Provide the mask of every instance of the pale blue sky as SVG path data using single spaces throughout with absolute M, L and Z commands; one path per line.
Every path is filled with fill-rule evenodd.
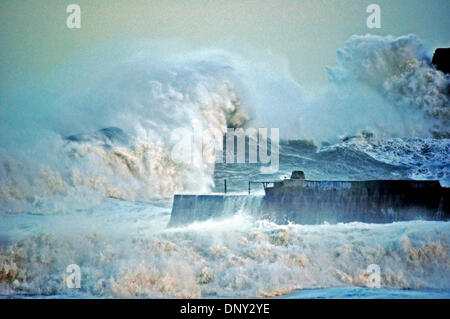
M 235 38 L 259 50 L 268 50 L 287 59 L 293 75 L 302 86 L 322 85 L 326 80 L 325 66 L 336 64 L 336 52 L 352 34 L 403 35 L 413 32 L 423 39 L 428 48 L 450 45 L 450 0 L 380 0 L 376 1 L 356 0 L 307 0 L 290 1 L 286 0 L 260 1 L 196 1 L 78 0 L 36 0 L 30 1 L 2 0 L 0 4 L 0 61 L 1 83 L 6 84 L 19 77 L 32 73 L 44 76 L 54 66 L 73 53 L 102 41 L 124 34 L 152 39 L 176 38 L 192 48 L 219 47 L 230 38 Z M 82 10 L 82 29 L 69 31 L 65 24 L 66 16 L 65 7 L 71 3 L 78 3 Z M 378 30 L 366 28 L 366 6 L 371 3 L 379 4 L 382 11 L 382 28 Z

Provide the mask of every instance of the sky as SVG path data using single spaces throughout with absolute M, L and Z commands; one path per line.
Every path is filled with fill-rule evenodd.
M 450 0 L 444 0 L 335 0 L 327 0 L 223 1 L 211 1 L 103 0 L 0 0 L 0 86 L 4 87 L 18 79 L 31 77 L 44 78 L 53 68 L 74 54 L 101 42 L 118 37 L 134 37 L 148 39 L 176 39 L 189 48 L 220 48 L 231 38 L 258 50 L 265 50 L 288 61 L 290 73 L 304 87 L 322 85 L 326 82 L 326 65 L 336 65 L 336 52 L 351 35 L 377 34 L 398 36 L 412 33 L 417 34 L 431 51 L 438 46 L 450 46 Z M 69 29 L 66 25 L 66 6 L 76 2 L 81 8 L 81 29 Z M 373 2 L 381 7 L 381 29 L 368 29 L 366 7 Z

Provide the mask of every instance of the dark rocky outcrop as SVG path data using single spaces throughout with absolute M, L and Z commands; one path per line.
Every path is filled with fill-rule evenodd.
M 437 69 L 443 72 L 443 73 L 450 74 L 450 48 L 437 48 L 435 52 L 432 59 L 432 64 L 435 65 L 436 69 Z

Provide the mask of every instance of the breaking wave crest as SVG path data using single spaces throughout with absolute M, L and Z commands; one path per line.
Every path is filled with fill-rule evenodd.
M 339 85 L 344 85 L 349 82 L 359 82 L 381 94 L 390 103 L 396 108 L 404 111 L 425 114 L 424 118 L 417 118 L 415 135 L 404 135 L 407 136 L 422 136 L 429 131 L 422 131 L 427 128 L 436 137 L 450 137 L 448 129 L 450 125 L 450 81 L 449 76 L 436 69 L 431 63 L 430 55 L 418 37 L 414 35 L 398 37 L 388 36 L 384 37 L 367 35 L 365 36 L 352 36 L 338 52 L 338 67 L 328 68 L 328 73 L 331 81 Z M 421 124 L 425 120 L 430 121 L 431 128 Z M 407 121 L 411 120 L 408 116 L 404 116 Z
M 192 56 L 159 63 L 147 58 L 127 60 L 109 70 L 106 76 L 102 73 L 95 86 L 85 89 L 78 82 L 54 97 L 52 113 L 29 120 L 33 123 L 20 123 L 21 127 L 2 126 L 5 139 L 12 131 L 34 129 L 36 144 L 25 150 L 16 144 L 1 150 L 0 174 L 1 178 L 0 193 L 2 208 L 8 211 L 44 210 L 57 211 L 63 208 L 66 196 L 97 197 L 115 197 L 128 200 L 139 200 L 164 197 L 183 191 L 206 192 L 213 186 L 214 152 L 210 145 L 222 146 L 222 137 L 228 127 L 241 127 L 250 119 L 238 96 L 233 78 L 233 70 L 226 62 L 227 57 L 211 53 L 205 56 Z M 186 163 L 176 160 L 172 153 L 180 139 L 193 132 L 200 127 L 203 139 L 190 150 L 191 160 Z M 44 145 L 39 142 L 40 137 L 46 141 Z

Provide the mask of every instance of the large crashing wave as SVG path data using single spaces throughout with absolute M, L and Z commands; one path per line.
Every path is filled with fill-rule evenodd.
M 329 77 L 332 82 L 342 85 L 349 82 L 360 82 L 384 96 L 388 102 L 405 112 L 412 112 L 423 111 L 428 119 L 437 120 L 432 122 L 431 133 L 436 137 L 450 137 L 450 101 L 449 94 L 450 84 L 449 77 L 434 67 L 431 63 L 429 54 L 420 40 L 414 35 L 403 36 L 398 38 L 391 36 L 384 37 L 369 35 L 364 36 L 352 36 L 338 52 L 338 67 L 328 68 Z M 422 125 L 419 118 L 417 123 L 418 127 Z
M 449 136 L 450 102 L 449 91 L 450 83 L 449 76 L 436 69 L 431 63 L 430 54 L 420 40 L 414 35 L 398 37 L 365 35 L 367 36 L 352 36 L 338 52 L 338 66 L 327 68 L 329 81 L 328 85 L 319 92 L 305 92 L 304 98 L 295 101 L 295 115 L 288 109 L 278 111 L 285 112 L 296 121 L 286 121 L 283 132 L 290 138 L 300 138 L 312 140 L 318 145 L 323 142 L 338 143 L 340 137 L 360 134 L 363 130 L 372 132 L 381 138 L 404 137 L 431 137 L 445 138 Z M 270 120 L 266 120 L 263 125 L 270 125 Z
M 129 48 L 103 47 L 70 67 L 64 65 L 57 70 L 47 86 L 39 87 L 17 103 L 3 99 L 0 111 L 0 206 L 2 211 L 57 211 L 88 206 L 104 197 L 115 197 L 128 200 L 143 200 L 166 197 L 179 192 L 209 192 L 213 185 L 214 155 L 211 144 L 220 148 L 225 128 L 249 125 L 253 127 L 280 128 L 281 138 L 308 138 L 317 142 L 339 142 L 341 136 L 357 135 L 363 130 L 374 132 L 379 138 L 447 136 L 449 104 L 448 77 L 433 68 L 422 44 L 415 36 L 399 37 L 353 36 L 339 52 L 339 67 L 329 69 L 330 83 L 321 93 L 308 94 L 293 80 L 282 61 L 261 56 L 245 58 L 221 51 L 190 52 L 177 48 L 169 53 L 157 47 L 134 50 Z M 191 137 L 199 128 L 203 139 L 189 151 L 189 162 L 177 161 L 172 152 L 182 138 Z
M 227 57 L 212 53 L 208 55 L 187 56 L 166 61 L 152 61 L 134 56 L 117 65 L 111 66 L 91 83 L 92 87 L 85 88 L 79 82 L 65 87 L 46 102 L 52 104 L 51 109 L 35 105 L 35 111 L 45 113 L 27 122 L 2 127 L 2 137 L 6 139 L 15 135 L 11 132 L 32 130 L 36 144 L 26 146 L 14 144 L 1 150 L 0 182 L 0 196 L 3 210 L 11 211 L 38 209 L 63 210 L 65 206 L 75 204 L 69 197 L 84 197 L 78 202 L 91 202 L 97 195 L 132 200 L 165 197 L 182 191 L 205 192 L 212 188 L 215 152 L 211 145 L 221 147 L 223 135 L 228 127 L 241 127 L 248 121 L 248 117 L 241 105 L 233 77 L 233 70 L 227 62 Z M 179 159 L 174 156 L 174 149 L 186 135 L 193 134 L 195 130 L 200 130 L 202 140 L 195 140 L 188 152 L 178 151 L 178 155 L 187 159 Z M 15 110 L 11 109 L 8 115 L 13 119 Z M 47 141 L 42 146 L 41 139 Z

